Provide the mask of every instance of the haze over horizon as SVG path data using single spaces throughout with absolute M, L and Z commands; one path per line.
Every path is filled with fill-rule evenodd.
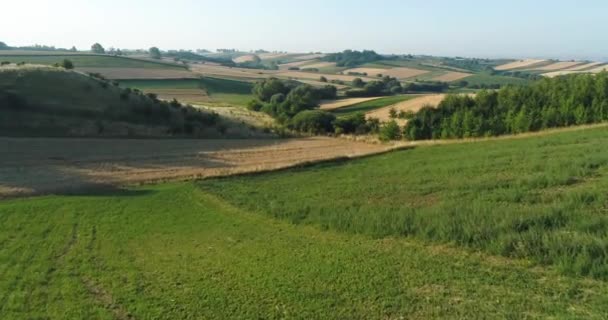
M 330 2 L 318 0 L 307 1 L 305 5 L 295 6 L 292 2 L 269 0 L 255 1 L 211 1 L 177 0 L 171 2 L 137 0 L 128 2 L 113 0 L 83 2 L 74 0 L 45 1 L 26 0 L 3 4 L 3 16 L 0 22 L 0 40 L 14 46 L 41 44 L 67 48 L 75 46 L 80 50 L 88 50 L 95 41 L 107 47 L 136 49 L 157 46 L 163 50 L 176 49 L 201 49 L 234 48 L 245 51 L 260 49 L 273 51 L 308 52 L 313 51 L 334 52 L 346 49 L 368 49 L 383 53 L 500 58 L 546 58 L 608 60 L 608 43 L 599 40 L 608 28 L 601 22 L 608 7 L 608 3 L 601 1 L 579 1 L 575 6 L 565 0 L 532 2 L 519 0 L 506 3 L 468 0 L 459 2 L 432 0 L 423 2 L 388 0 L 373 2 L 357 0 L 339 0 Z

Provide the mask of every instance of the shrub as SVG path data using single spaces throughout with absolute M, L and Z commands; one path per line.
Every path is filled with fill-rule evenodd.
M 321 76 L 319 80 L 320 82 L 324 82 L 324 83 L 328 82 L 328 80 L 325 76 Z
M 380 127 L 379 134 L 379 138 L 381 141 L 385 141 L 398 140 L 401 138 L 401 130 L 399 126 L 396 121 L 393 120 L 386 123 Z
M 74 69 L 74 65 L 72 61 L 68 59 L 64 59 L 61 64 L 61 68 L 62 67 L 69 70 Z
M 0 61 L 0 66 L 3 66 L 8 65 L 11 63 L 8 61 L 2 61 L 1 63 Z
M 314 134 L 328 133 L 333 131 L 333 124 L 336 119 L 335 115 L 324 111 L 318 110 L 307 110 L 300 112 L 294 116 L 290 123 L 292 128 L 298 131 Z
M 256 99 L 252 99 L 254 100 L 249 101 L 247 105 L 247 109 L 254 111 L 260 111 L 264 105 L 263 103 Z

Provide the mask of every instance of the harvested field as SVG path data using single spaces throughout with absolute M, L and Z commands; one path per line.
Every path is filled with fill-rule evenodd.
M 320 109 L 329 111 L 349 106 L 368 101 L 375 100 L 376 100 L 383 97 L 367 97 L 365 98 L 351 98 L 347 99 L 335 100 L 325 101 L 320 104 Z
M 526 60 L 521 60 L 513 62 L 498 66 L 493 69 L 497 70 L 502 71 L 517 69 L 534 66 L 534 65 L 542 63 L 546 61 L 547 60 L 539 59 L 524 59 Z
M 325 54 L 302 54 L 304 55 L 295 56 L 291 59 L 304 60 L 308 60 L 319 59 L 325 57 Z
M 472 75 L 473 74 L 468 73 L 458 72 L 448 72 L 440 76 L 435 77 L 430 80 L 434 81 L 449 82 L 460 80 L 468 77 Z
M 547 71 L 554 71 L 567 69 L 581 64 L 581 62 L 571 61 L 567 61 L 565 62 L 558 62 L 544 66 L 532 69 L 532 70 Z
M 267 60 L 278 59 L 283 57 L 287 57 L 291 55 L 293 55 L 289 53 L 262 53 L 257 55 L 263 60 Z
M 0 138 L 0 197 L 67 191 L 81 192 L 89 188 L 112 187 L 120 185 L 166 180 L 178 180 L 209 177 L 282 168 L 317 160 L 357 156 L 388 150 L 389 146 L 319 137 L 301 139 L 237 140 L 183 140 L 179 139 L 163 140 L 98 139 Z
M 416 112 L 426 105 L 436 106 L 445 98 L 446 94 L 434 94 L 432 95 L 427 95 L 412 99 L 401 102 L 384 108 L 372 111 L 365 115 L 369 118 L 377 118 L 381 121 L 385 122 L 391 120 L 389 113 L 390 109 L 395 109 L 397 111 L 409 111 Z M 401 124 L 405 124 L 406 120 L 398 119 L 397 121 Z
M 319 63 L 319 61 L 315 59 L 311 59 L 311 60 L 298 61 L 284 64 L 279 65 L 279 68 L 283 70 L 286 70 L 293 67 L 297 67 L 299 68 L 309 64 L 312 64 Z
M 298 79 L 319 80 L 320 77 L 323 76 L 329 80 L 337 80 L 349 82 L 353 81 L 356 78 L 360 78 L 367 81 L 375 80 L 375 79 L 367 77 L 352 76 L 342 75 L 336 75 L 316 73 L 305 72 L 295 71 L 286 71 L 275 74 L 276 78 L 277 77 L 292 79 Z
M 335 87 L 339 90 L 350 88 L 349 86 L 340 84 L 323 82 L 316 80 L 317 81 L 314 80 L 298 79 L 298 83 L 299 82 L 311 85 L 317 87 L 321 87 L 325 86 L 329 84 Z
M 132 68 L 77 68 L 78 71 L 90 73 L 98 73 L 109 79 L 115 80 L 138 79 L 194 79 L 199 77 L 195 74 L 186 70 L 158 69 Z
M 307 65 L 301 66 L 304 68 L 314 68 L 318 69 L 331 67 L 335 67 L 336 65 L 336 63 L 332 62 L 318 62 L 320 63 L 315 63 Z
M 595 63 L 591 63 L 587 64 L 577 67 L 569 69 L 550 72 L 542 74 L 543 76 L 552 78 L 553 77 L 571 74 L 594 73 L 598 73 L 608 69 L 608 65 L 603 65 L 603 63 L 597 62 Z
M 362 73 L 367 73 L 369 77 L 377 77 L 378 74 L 382 74 L 384 76 L 390 76 L 395 78 L 404 79 L 415 77 L 424 74 L 428 73 L 429 71 L 410 68 L 402 67 L 389 69 L 371 68 L 356 68 L 343 71 L 343 74 L 348 74 L 349 72 Z
M 201 74 L 205 76 L 212 76 L 234 78 L 252 80 L 263 79 L 272 76 L 279 71 L 267 70 L 255 69 L 237 68 L 233 68 L 215 65 L 207 64 L 198 64 L 196 65 L 192 65 L 191 68 L 193 72 Z
M 591 73 L 599 73 L 603 71 L 608 70 L 608 65 L 601 65 L 603 66 L 598 67 L 588 70 L 587 71 Z
M 565 71 L 581 71 L 591 69 L 595 67 L 597 67 L 603 64 L 603 62 L 591 62 L 593 63 L 588 63 L 579 65 L 571 68 L 566 69 Z
M 578 71 L 566 70 L 563 70 L 559 71 L 555 71 L 541 74 L 543 76 L 551 78 L 558 76 L 566 75 L 571 74 L 580 73 L 584 73 L 584 71 Z
M 234 62 L 237 63 L 243 63 L 252 61 L 256 61 L 255 60 L 257 56 L 255 55 L 245 55 L 233 59 Z

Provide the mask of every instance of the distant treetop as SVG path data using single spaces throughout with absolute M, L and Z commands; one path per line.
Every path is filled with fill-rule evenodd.
M 330 54 L 323 58 L 325 61 L 336 62 L 336 65 L 340 67 L 354 67 L 363 64 L 380 60 L 382 59 L 382 56 L 371 50 L 357 51 L 350 50 L 346 50 L 340 53 Z
M 96 43 L 92 45 L 91 50 L 94 53 L 100 54 L 104 54 L 105 53 L 105 49 L 104 48 L 101 44 L 97 43 Z

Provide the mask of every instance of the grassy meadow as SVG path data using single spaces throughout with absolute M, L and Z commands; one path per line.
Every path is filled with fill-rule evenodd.
M 585 276 L 608 281 L 608 238 L 607 195 L 608 153 L 603 147 L 608 141 L 608 128 L 602 127 L 594 130 L 562 133 L 546 137 L 424 147 L 336 165 L 321 165 L 309 168 L 249 177 L 215 180 L 202 183 L 203 188 L 248 211 L 263 213 L 298 224 L 315 225 L 324 230 L 332 230 L 378 237 L 410 237 L 435 243 L 446 243 L 483 251 L 491 255 L 529 259 L 541 265 L 549 265 L 566 275 Z
M 0 201 L 0 319 L 47 318 L 92 319 L 285 319 L 338 319 L 519 318 L 602 319 L 608 312 L 608 285 L 606 281 L 606 198 L 608 153 L 602 147 L 608 141 L 608 128 L 600 128 L 529 138 L 422 147 L 341 163 L 329 163 L 278 172 L 186 183 L 169 184 L 80 195 L 59 195 Z
M 68 59 L 73 62 L 76 68 L 134 68 L 157 69 L 168 69 L 183 70 L 186 68 L 180 65 L 158 61 L 154 61 L 107 55 L 89 55 L 85 54 L 79 55 L 75 54 L 61 55 L 46 55 L 36 54 L 34 55 L 0 55 L 0 61 L 7 61 L 13 63 L 25 62 L 29 64 L 52 65 L 56 63 L 61 63 L 64 59 Z

